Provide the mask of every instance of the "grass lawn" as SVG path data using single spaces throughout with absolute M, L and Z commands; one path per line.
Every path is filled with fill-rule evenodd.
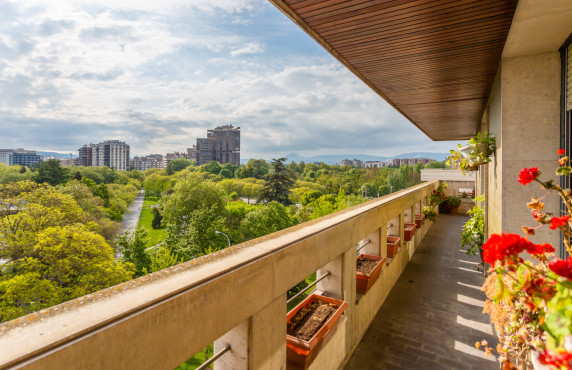
M 138 226 L 143 228 L 148 231 L 148 236 L 149 240 L 147 246 L 150 247 L 159 243 L 164 240 L 164 235 L 165 229 L 153 229 L 151 225 L 153 220 L 152 207 L 150 206 L 154 205 L 159 204 L 159 199 L 149 197 L 144 200 Z

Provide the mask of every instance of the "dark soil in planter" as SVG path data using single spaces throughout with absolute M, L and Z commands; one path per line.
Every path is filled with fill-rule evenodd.
M 318 300 L 316 300 L 308 305 L 300 309 L 288 324 L 287 330 L 287 334 L 304 340 L 309 341 L 314 335 L 323 325 L 332 314 L 339 306 L 329 303 L 324 303 Z
M 379 262 L 362 257 L 356 261 L 356 271 L 361 273 L 368 274 L 372 271 Z

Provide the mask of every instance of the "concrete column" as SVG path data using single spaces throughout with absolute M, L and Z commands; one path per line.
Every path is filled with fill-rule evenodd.
M 267 306 L 250 319 L 249 352 L 249 364 L 248 369 L 286 369 L 286 317 L 287 313 L 286 294 Z M 232 366 L 224 369 L 235 369 Z

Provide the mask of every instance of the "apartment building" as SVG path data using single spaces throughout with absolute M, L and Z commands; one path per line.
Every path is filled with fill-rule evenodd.
M 216 161 L 222 164 L 230 164 L 240 166 L 240 127 L 235 127 L 231 124 L 229 125 L 219 126 L 214 129 L 207 131 L 207 138 L 198 138 L 196 142 L 196 146 L 187 149 L 187 156 L 191 159 L 196 159 L 198 165 L 202 165 L 212 161 Z
M 83 147 L 78 149 L 79 155 L 79 165 L 84 166 L 94 166 L 96 167 L 105 166 L 119 170 L 129 170 L 130 146 L 123 141 L 115 140 L 108 140 L 100 143 L 84 145 Z
M 134 170 L 143 171 L 141 172 L 148 170 L 152 168 L 159 168 L 161 169 L 166 168 L 166 162 L 163 156 L 164 155 L 156 154 L 145 156 L 137 156 L 133 158 L 130 162 L 130 168 Z
M 16 149 L 0 149 L 0 162 L 8 166 L 17 165 L 31 167 L 36 165 L 42 160 L 41 156 L 36 153 L 36 151 L 30 150 L 26 150 L 22 148 Z

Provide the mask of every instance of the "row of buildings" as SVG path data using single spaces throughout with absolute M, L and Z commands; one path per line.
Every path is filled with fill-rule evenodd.
M 235 127 L 232 125 L 223 125 L 207 131 L 207 138 L 197 138 L 196 143 L 184 153 L 178 152 L 168 153 L 164 156 L 159 154 L 154 154 L 146 156 L 135 156 L 131 162 L 131 168 L 136 170 L 143 171 L 153 168 L 166 168 L 169 162 L 178 158 L 185 158 L 195 160 L 198 165 L 203 165 L 212 161 L 218 162 L 222 164 L 231 164 L 236 166 L 240 166 L 240 127 Z
M 435 160 L 427 158 L 397 158 L 395 159 L 391 159 L 387 161 L 364 161 L 357 159 L 350 160 L 346 159 L 340 161 L 339 166 L 344 166 L 348 165 L 354 167 L 374 168 L 389 167 L 399 167 L 402 165 L 414 165 L 420 163 L 424 165 Z
M 17 149 L 0 149 L 0 163 L 7 165 L 7 166 L 18 165 L 29 167 L 34 166 L 42 160 L 42 156 L 38 155 L 36 151 L 28 150 L 24 150 L 22 147 Z
M 119 170 L 129 170 L 134 169 L 144 171 L 153 168 L 166 168 L 172 160 L 180 158 L 194 159 L 199 166 L 215 160 L 222 164 L 240 165 L 240 128 L 232 125 L 223 125 L 207 131 L 207 138 L 197 138 L 195 144 L 185 152 L 176 152 L 164 154 L 154 154 L 146 156 L 137 156 L 132 159 L 130 157 L 130 147 L 125 141 L 115 140 L 109 140 L 94 144 L 87 144 L 78 149 L 79 154 L 78 158 L 56 158 L 65 166 L 92 166 L 96 167 L 105 166 Z M 35 151 L 20 149 L 0 149 L 0 163 L 10 166 L 19 165 L 30 167 L 45 159 Z

